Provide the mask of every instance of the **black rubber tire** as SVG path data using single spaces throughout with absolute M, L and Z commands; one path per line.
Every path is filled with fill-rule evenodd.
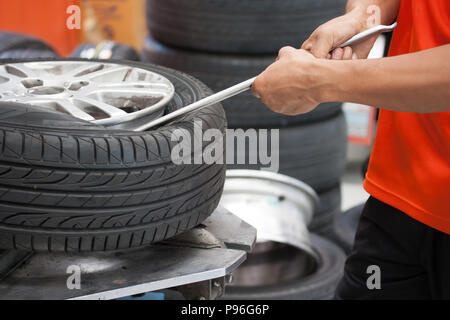
M 336 186 L 328 190 L 319 193 L 319 204 L 316 209 L 312 221 L 308 227 L 310 231 L 320 235 L 328 238 L 332 237 L 333 231 L 333 224 L 335 219 L 341 212 L 341 190 L 340 185 L 336 185 Z
M 226 121 L 223 109 L 219 104 L 179 117 L 171 123 L 147 132 L 115 130 L 93 125 L 64 114 L 38 107 L 11 103 L 1 103 L 0 112 L 0 248 L 45 251 L 85 252 L 129 249 L 139 247 L 174 236 L 197 225 L 212 213 L 217 206 L 222 192 L 225 175 L 225 164 L 175 165 L 171 158 L 171 149 L 179 142 L 171 141 L 171 133 L 178 128 L 183 128 L 193 134 L 194 121 L 203 125 L 203 130 L 214 128 L 225 131 Z M 175 96 L 166 109 L 172 111 L 211 94 L 210 90 L 198 80 L 174 70 L 142 63 L 113 61 L 117 63 L 129 65 L 157 72 L 168 78 L 176 88 Z M 202 148 L 208 145 L 226 143 L 224 139 L 211 142 L 204 142 Z
M 330 241 L 318 235 L 312 233 L 310 236 L 312 246 L 319 257 L 319 265 L 316 271 L 312 274 L 303 278 L 287 282 L 281 284 L 263 287 L 242 287 L 230 286 L 226 288 L 224 300 L 325 300 L 334 298 L 335 290 L 339 281 L 342 276 L 345 262 L 345 254 L 339 247 Z
M 0 32 L 0 59 L 26 59 L 49 58 L 54 58 L 58 57 L 58 55 L 53 48 L 41 40 L 34 37 L 29 36 L 17 33 L 4 32 Z
M 334 223 L 334 233 L 333 238 L 338 245 L 347 253 L 345 254 L 350 254 L 353 246 L 358 225 L 364 206 L 364 204 L 361 204 L 346 211 L 337 216 Z
M 331 19 L 345 13 L 345 0 L 243 0 L 147 0 L 147 23 L 151 34 L 160 41 L 178 47 L 204 51 L 228 53 L 249 53 L 253 54 L 274 53 L 284 46 L 290 45 L 298 48 L 318 26 Z
M 262 72 L 276 59 L 272 56 L 246 56 L 207 54 L 165 47 L 151 38 L 147 38 L 142 54 L 143 61 L 161 65 L 188 73 L 201 80 L 216 92 L 224 89 L 255 76 Z M 339 113 L 342 109 L 342 103 L 338 102 L 324 104 L 307 114 L 296 116 L 287 116 L 276 113 L 267 108 L 261 101 L 256 99 L 249 91 L 222 102 L 226 112 L 229 128 L 243 127 L 248 128 L 269 128 L 309 123 L 329 118 Z
M 28 59 L 49 58 L 57 58 L 58 56 L 55 52 L 47 50 L 29 49 L 17 49 L 13 50 L 7 51 L 0 53 L 0 59 Z
M 306 125 L 296 126 L 281 128 L 279 132 L 279 168 L 278 172 L 298 179 L 308 184 L 318 192 L 326 191 L 336 186 L 340 181 L 345 169 L 346 164 L 347 128 L 344 115 L 341 113 L 334 117 L 327 120 Z M 258 170 L 262 167 L 268 167 L 263 165 L 258 160 L 257 164 L 249 164 L 249 154 L 258 154 L 257 145 L 247 146 L 243 149 L 238 149 L 238 144 L 235 142 L 235 159 L 234 163 L 237 163 L 236 154 L 245 154 L 245 164 L 240 164 L 228 165 L 228 169 L 253 169 Z M 270 142 L 272 137 L 269 133 L 268 142 L 269 146 L 267 150 L 271 150 Z
M 111 55 L 109 59 L 115 60 L 119 60 L 140 61 L 140 57 L 136 50 L 128 45 L 112 42 L 112 47 L 107 50 L 111 50 Z M 107 49 L 101 45 L 103 44 L 85 43 L 80 45 L 72 52 L 71 57 L 74 58 L 82 58 L 97 59 L 101 59 L 102 51 Z M 89 56 L 89 50 L 97 50 L 93 56 Z

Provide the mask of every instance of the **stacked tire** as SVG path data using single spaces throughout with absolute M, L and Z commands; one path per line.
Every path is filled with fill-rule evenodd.
M 119 60 L 140 61 L 140 57 L 134 48 L 125 44 L 120 43 L 113 41 L 105 41 L 98 43 L 84 43 L 78 46 L 71 54 L 72 58 L 99 59 L 108 60 L 110 59 L 115 60 Z
M 7 32 L 0 32 L 0 59 L 25 59 L 48 58 L 55 58 L 59 56 L 52 47 L 41 40 L 34 37 L 29 36 L 17 33 Z
M 345 252 L 348 256 L 351 252 L 353 247 L 358 226 L 364 207 L 364 203 L 359 205 L 345 211 L 336 216 L 334 223 L 334 232 L 333 236 L 334 242 L 338 244 Z
M 345 0 L 300 0 L 296 1 L 258 0 L 147 0 L 147 23 L 151 36 L 146 39 L 142 54 L 142 60 L 180 70 L 192 75 L 204 82 L 216 92 L 253 77 L 266 69 L 275 59 L 280 48 L 287 45 L 299 47 L 319 25 L 345 12 Z M 345 120 L 342 113 L 342 104 L 339 102 L 322 104 L 311 113 L 292 117 L 274 113 L 266 107 L 248 91 L 223 102 L 227 117 L 229 128 L 256 129 L 280 129 L 280 173 L 288 175 L 310 184 L 319 194 L 321 201 L 310 228 L 314 232 L 324 235 L 331 234 L 334 215 L 340 213 L 340 180 L 345 168 L 347 135 Z M 227 166 L 232 169 L 257 169 L 263 165 L 253 165 Z M 249 150 L 236 150 L 248 154 Z
M 233 283 L 225 289 L 224 300 L 328 300 L 333 299 L 337 285 L 343 274 L 345 259 L 345 254 L 338 245 L 323 237 L 312 233 L 310 239 L 314 255 L 309 254 L 303 251 L 285 244 L 271 242 L 257 243 L 252 253 L 248 255 L 247 259 L 233 274 Z

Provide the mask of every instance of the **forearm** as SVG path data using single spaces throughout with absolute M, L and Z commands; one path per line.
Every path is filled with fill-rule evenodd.
M 422 113 L 433 112 L 450 111 L 450 44 L 416 53 L 381 59 L 344 61 L 320 61 L 317 74 L 321 77 L 319 83 L 322 101 L 344 101 L 364 104 L 395 111 Z
M 370 15 L 375 13 L 369 9 L 373 6 L 379 7 L 380 21 L 381 24 L 390 24 L 394 21 L 397 16 L 399 9 L 401 0 L 347 0 L 346 12 L 354 15 L 356 19 L 361 25 L 362 30 L 368 28 L 367 24 L 367 20 Z

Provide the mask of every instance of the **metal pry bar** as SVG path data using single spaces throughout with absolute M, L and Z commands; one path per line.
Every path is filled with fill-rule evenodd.
M 192 111 L 201 109 L 215 104 L 239 94 L 251 89 L 252 86 L 256 77 L 250 79 L 207 97 L 175 111 L 162 117 L 152 121 L 135 129 L 135 131 L 144 131 L 156 126 L 167 122 L 179 116 L 183 115 Z M 349 39 L 338 47 L 344 47 L 359 43 L 360 42 L 375 34 L 392 31 L 397 26 L 397 22 L 389 26 L 383 25 L 377 26 L 362 32 Z
M 192 111 L 201 109 L 212 105 L 220 102 L 243 92 L 250 90 L 256 77 L 250 79 L 219 92 L 214 94 L 210 96 L 195 102 L 185 107 L 179 109 L 173 112 L 139 127 L 134 130 L 137 131 L 143 131 L 153 127 L 169 121 L 179 116 L 183 115 Z

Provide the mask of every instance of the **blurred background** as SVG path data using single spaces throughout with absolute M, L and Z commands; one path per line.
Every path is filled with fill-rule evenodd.
M 3 0 L 0 3 L 0 30 L 5 31 L 12 31 L 34 36 L 47 42 L 62 56 L 69 56 L 78 45 L 85 42 L 98 42 L 104 40 L 112 40 L 129 45 L 138 50 L 141 48 L 147 32 L 145 18 L 145 0 L 52 0 L 33 1 L 23 0 L 7 1 Z M 72 15 L 77 13 L 70 8 L 74 5 L 80 7 L 81 28 L 67 29 L 67 22 L 73 22 Z

